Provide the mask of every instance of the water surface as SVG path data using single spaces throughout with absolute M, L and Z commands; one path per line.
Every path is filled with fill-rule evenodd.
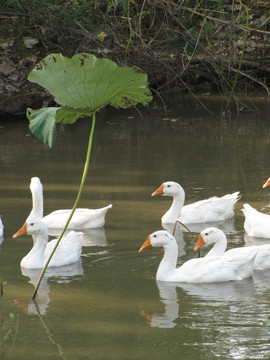
M 148 234 L 161 228 L 160 219 L 172 201 L 168 198 L 151 198 L 151 193 L 164 181 L 173 180 L 181 184 L 186 192 L 186 203 L 217 195 L 240 191 L 242 198 L 236 205 L 234 221 L 224 225 L 230 247 L 263 242 L 259 239 L 244 237 L 242 207 L 246 202 L 263 212 L 269 212 L 269 191 L 261 187 L 270 174 L 270 136 L 269 108 L 264 98 L 253 98 L 259 112 L 245 112 L 228 120 L 220 118 L 221 104 L 218 98 L 204 100 L 217 117 L 212 116 L 193 100 L 180 97 L 167 102 L 167 114 L 159 102 L 153 102 L 151 109 L 129 110 L 124 111 L 109 109 L 98 115 L 90 168 L 80 207 L 98 208 L 112 203 L 113 207 L 107 215 L 105 228 L 87 233 L 81 263 L 49 271 L 40 289 L 37 300 L 38 307 L 30 300 L 40 271 L 26 271 L 19 268 L 20 259 L 30 250 L 32 239 L 26 236 L 12 240 L 12 235 L 21 226 L 31 209 L 30 180 L 32 176 L 39 176 L 44 186 L 44 214 L 56 209 L 72 207 L 81 178 L 90 128 L 89 120 L 80 120 L 74 125 L 58 127 L 56 144 L 51 150 L 29 133 L 26 119 L 3 119 L 0 123 L 0 164 L 1 168 L 0 187 L 0 212 L 5 226 L 4 239 L 0 248 L 1 277 L 6 282 L 1 303 L 2 337 L 10 330 L 14 337 L 5 341 L 3 359 L 146 359 L 265 359 L 270 357 L 269 332 L 270 306 L 270 272 L 256 272 L 253 279 L 223 284 L 169 284 L 156 282 L 155 275 L 162 254 L 157 248 L 138 254 L 138 250 Z M 194 241 L 187 232 L 178 232 L 179 252 L 179 264 L 197 255 L 193 253 Z M 9 313 L 15 314 L 14 320 L 10 320 Z

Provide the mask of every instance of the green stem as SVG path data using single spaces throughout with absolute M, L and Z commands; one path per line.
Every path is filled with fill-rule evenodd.
M 173 231 L 172 235 L 175 236 L 175 234 L 177 223 L 181 224 L 184 228 L 186 228 L 193 238 L 195 242 L 195 245 L 197 241 L 194 236 L 194 235 L 188 227 L 178 220 L 176 220 Z M 200 256 L 200 249 L 198 249 L 198 259 Z
M 58 353 L 60 358 L 64 360 L 66 360 L 66 358 L 63 351 L 61 347 L 54 339 L 52 334 L 50 330 L 43 319 L 40 313 L 40 310 L 38 304 L 37 304 L 35 299 L 33 299 L 33 302 L 35 306 L 37 313 L 38 316 L 44 328 L 50 342 L 57 347 Z
M 37 282 L 34 293 L 31 299 L 35 299 L 39 287 L 46 270 L 63 236 L 70 222 L 79 202 L 82 193 L 86 178 L 88 170 L 90 159 L 92 145 L 94 132 L 95 124 L 95 113 L 93 113 L 92 116 L 92 123 L 88 144 L 87 153 L 83 173 L 79 190 L 76 199 L 69 217 L 58 239 L 56 244 L 45 265 L 42 270 Z

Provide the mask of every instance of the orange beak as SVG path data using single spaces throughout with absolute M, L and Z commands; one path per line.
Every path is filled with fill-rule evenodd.
M 152 245 L 150 241 L 150 236 L 148 236 L 146 240 L 143 244 L 139 250 L 139 253 L 148 248 L 152 247 Z
M 205 245 L 205 243 L 201 234 L 200 234 L 197 242 L 194 248 L 194 251 L 198 250 L 198 249 L 204 245 Z
M 147 320 L 147 324 L 150 325 L 151 325 L 152 317 L 152 315 L 146 311 L 142 310 L 141 313 Z
M 162 195 L 164 194 L 163 189 L 163 184 L 151 194 L 151 196 Z
M 25 222 L 22 227 L 11 237 L 16 238 L 23 235 L 27 234 L 27 226 Z
M 263 188 L 265 188 L 269 186 L 270 184 L 270 176 L 267 181 L 264 183 Z

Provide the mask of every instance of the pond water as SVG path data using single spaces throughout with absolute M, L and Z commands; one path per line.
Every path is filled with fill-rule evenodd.
M 163 197 L 151 198 L 151 193 L 164 181 L 173 180 L 181 184 L 186 192 L 186 204 L 209 197 L 239 191 L 242 199 L 236 204 L 234 221 L 224 226 L 230 247 L 264 242 L 260 239 L 244 237 L 242 206 L 246 202 L 262 212 L 269 212 L 269 190 L 261 188 L 270 174 L 270 129 L 269 106 L 263 96 L 252 99 L 258 111 L 246 112 L 227 120 L 220 117 L 222 106 L 220 99 L 211 97 L 202 99 L 216 116 L 212 116 L 193 99 L 178 97 L 166 101 L 167 113 L 161 103 L 153 101 L 150 109 L 124 110 L 108 109 L 98 115 L 90 167 L 80 207 L 98 208 L 112 203 L 113 207 L 107 214 L 105 227 L 86 234 L 81 263 L 48 271 L 39 291 L 36 306 L 31 300 L 39 272 L 20 269 L 20 259 L 31 249 L 32 241 L 28 235 L 13 240 L 12 235 L 20 228 L 31 209 L 30 178 L 40 176 L 44 189 L 45 214 L 59 208 L 71 208 L 75 199 L 83 169 L 90 125 L 88 120 L 80 120 L 74 125 L 58 127 L 56 144 L 51 150 L 29 133 L 27 120 L 23 117 L 17 120 L 6 118 L 0 120 L 0 164 L 1 168 L 0 187 L 0 212 L 5 228 L 3 241 L 0 247 L 0 275 L 4 282 L 4 293 L 1 299 L 1 359 L 124 359 L 270 359 L 269 327 L 270 323 L 270 271 L 256 272 L 253 278 L 238 282 L 214 284 L 176 284 L 156 283 L 155 276 L 162 253 L 157 249 L 150 249 L 138 255 L 138 250 L 150 232 L 161 229 L 160 219 L 170 205 L 172 199 Z M 179 232 L 179 265 L 194 256 L 194 241 L 188 232 Z M 9 333 L 12 337 L 4 338 Z

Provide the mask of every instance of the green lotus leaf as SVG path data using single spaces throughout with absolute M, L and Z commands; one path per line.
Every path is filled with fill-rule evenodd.
M 50 107 L 52 108 L 44 108 L 37 110 L 33 110 L 28 108 L 26 114 L 30 122 L 29 127 L 32 133 L 38 138 L 50 147 L 52 147 L 54 143 L 55 139 L 55 120 L 56 112 L 59 108 Z
M 44 87 L 53 95 L 56 102 L 62 106 L 66 106 L 78 109 L 88 110 L 89 114 L 95 112 L 100 109 L 109 104 L 115 107 L 127 108 L 138 103 L 146 105 L 153 99 L 150 91 L 147 87 L 147 75 L 135 68 L 127 67 L 120 67 L 114 62 L 108 59 L 100 59 L 91 54 L 81 53 L 69 58 L 65 57 L 60 54 L 51 54 L 44 58 L 29 74 L 28 79 L 32 82 L 36 83 Z
M 56 113 L 56 117 L 55 119 L 56 123 L 60 123 L 71 124 L 75 123 L 77 120 L 78 119 L 84 117 L 89 117 L 89 112 L 86 110 L 75 109 L 69 108 L 58 108 L 57 112 Z
M 53 107 L 46 108 L 42 108 L 37 110 L 27 109 L 27 116 L 30 122 L 29 127 L 31 132 L 38 138 L 50 147 L 54 145 L 56 133 L 56 123 L 62 122 L 67 124 L 71 124 L 75 122 L 79 117 L 84 117 L 89 114 L 82 111 L 77 110 L 69 108 Z
M 28 80 L 44 87 L 53 95 L 56 102 L 63 107 L 34 110 L 28 109 L 27 116 L 30 121 L 30 130 L 40 139 L 46 144 L 53 146 L 55 139 L 55 123 L 60 122 L 71 124 L 81 117 L 90 116 L 97 111 L 109 104 L 115 107 L 126 108 L 141 103 L 146 106 L 152 99 L 151 93 L 147 86 L 147 75 L 135 68 L 127 67 L 120 67 L 111 60 L 97 58 L 93 55 L 83 53 L 75 55 L 71 58 L 67 58 L 59 54 L 53 54 L 49 55 L 39 62 L 33 70 L 28 74 Z

